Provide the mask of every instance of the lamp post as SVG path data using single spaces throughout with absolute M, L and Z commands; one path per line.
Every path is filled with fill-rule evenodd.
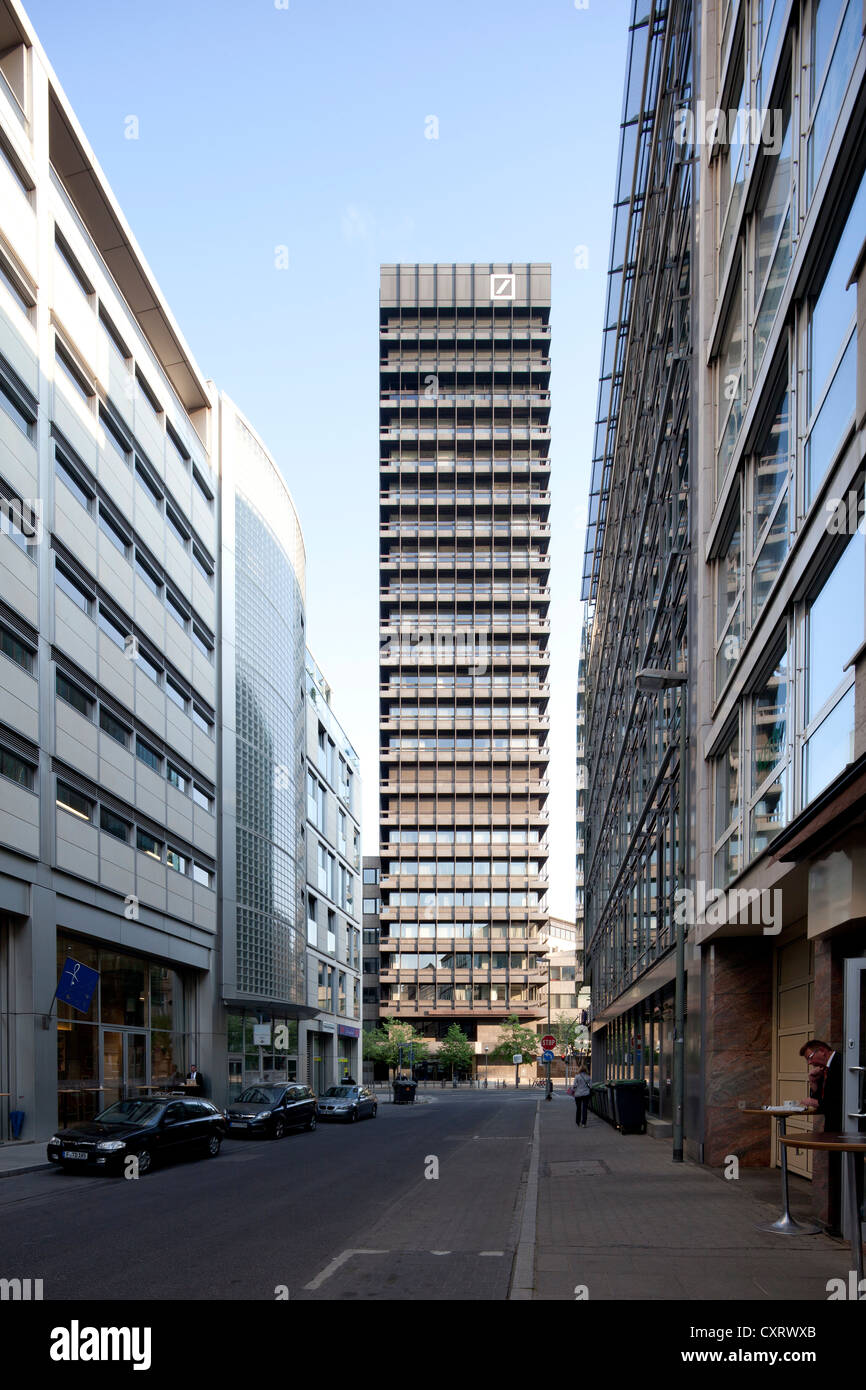
M 675 993 L 673 1061 L 673 1161 L 683 1163 L 684 1060 L 685 984 L 685 924 L 679 919 L 676 923 L 675 944 Z M 686 761 L 687 751 L 685 710 L 688 673 L 661 668 L 645 667 L 637 673 L 636 686 L 643 694 L 681 687 L 679 718 L 679 807 L 678 886 L 681 891 L 685 889 L 686 815 Z
M 484 1046 L 485 1062 L 485 1068 L 484 1089 L 488 1088 L 488 1070 L 489 1050 L 489 1046 Z

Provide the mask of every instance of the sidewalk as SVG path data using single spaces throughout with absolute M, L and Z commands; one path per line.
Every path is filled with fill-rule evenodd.
M 43 1168 L 52 1167 L 47 1158 L 45 1142 L 9 1141 L 0 1144 L 0 1178 L 14 1176 Z
M 849 1243 L 824 1236 L 784 1236 L 756 1230 L 755 1223 L 774 1220 L 781 1214 L 781 1179 L 779 1171 L 742 1169 L 738 1180 L 726 1180 L 721 1172 L 692 1163 L 672 1164 L 670 1143 L 639 1135 L 623 1135 L 592 1114 L 586 1129 L 575 1126 L 573 1102 L 558 1096 L 552 1103 L 541 1103 L 537 1215 L 533 1298 L 539 1300 L 574 1300 L 576 1286 L 586 1286 L 590 1300 L 827 1300 L 827 1280 L 847 1277 L 852 1262 Z M 812 1218 L 809 1183 L 791 1177 L 791 1210 L 794 1217 Z

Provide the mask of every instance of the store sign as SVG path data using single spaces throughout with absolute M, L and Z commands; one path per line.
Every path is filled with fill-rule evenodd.
M 340 1036 L 356 1038 L 360 1036 L 360 1030 L 347 1025 L 338 1025 L 338 1033 Z
M 99 972 L 67 956 L 56 992 L 56 998 L 83 1013 L 88 1013 L 99 976 Z
M 270 1046 L 271 1038 L 271 1023 L 255 1024 L 253 1027 L 253 1046 L 259 1046 L 266 1047 Z

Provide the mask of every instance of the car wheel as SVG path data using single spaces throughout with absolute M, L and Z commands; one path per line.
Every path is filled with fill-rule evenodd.
M 152 1155 L 150 1151 L 146 1149 L 140 1151 L 134 1155 L 137 1162 L 137 1172 L 139 1177 L 146 1175 L 152 1167 Z
M 272 1130 L 272 1137 L 274 1140 L 278 1140 L 282 1138 L 285 1132 L 285 1126 L 282 1118 L 277 1118 L 274 1122 Z
M 304 1127 L 306 1131 L 311 1132 L 315 1130 L 317 1126 L 317 1117 L 315 1113 L 313 1113 Z
M 353 1107 L 350 1113 L 350 1120 L 352 1123 L 357 1122 L 359 1116 L 357 1107 Z
M 219 1154 L 221 1145 L 221 1135 L 214 1133 L 207 1138 L 205 1149 L 206 1156 L 211 1157 L 215 1157 Z

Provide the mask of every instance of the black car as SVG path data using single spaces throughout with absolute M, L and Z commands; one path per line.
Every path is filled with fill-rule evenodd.
M 315 1095 L 309 1086 L 296 1083 L 271 1085 L 257 1084 L 247 1087 L 227 1109 L 228 1128 L 231 1136 L 266 1135 L 279 1140 L 288 1129 L 299 1128 L 311 1131 L 317 1127 L 317 1105 Z
M 214 1104 L 201 1098 L 154 1097 L 123 1100 L 110 1106 L 90 1121 L 78 1123 L 53 1135 L 47 1145 L 47 1158 L 65 1170 L 137 1172 L 139 1177 L 148 1172 L 155 1161 L 196 1152 L 203 1156 L 214 1157 L 218 1154 L 225 1131 L 225 1116 Z M 137 1166 L 126 1166 L 130 1155 L 137 1160 Z

